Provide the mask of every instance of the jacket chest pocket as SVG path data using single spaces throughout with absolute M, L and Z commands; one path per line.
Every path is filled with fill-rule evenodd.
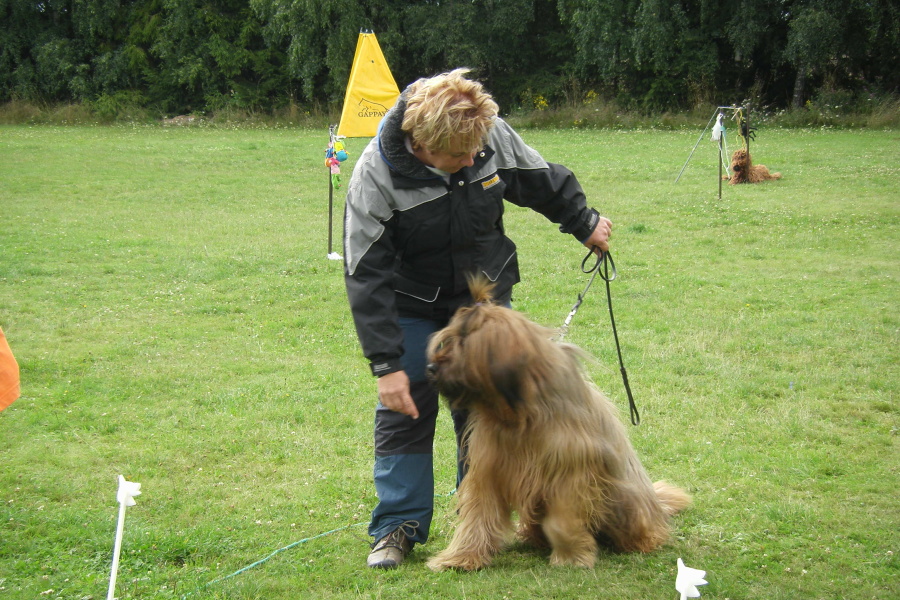
M 469 183 L 467 207 L 473 230 L 481 234 L 497 228 L 500 224 L 504 211 L 503 200 L 506 185 L 496 172 L 488 177 Z

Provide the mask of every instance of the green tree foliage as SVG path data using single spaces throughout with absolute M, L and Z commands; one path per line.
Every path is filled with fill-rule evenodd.
M 409 3 L 403 13 L 409 41 L 405 62 L 411 67 L 404 72 L 406 81 L 455 66 L 472 66 L 478 76 L 489 81 L 493 92 L 503 106 L 510 107 L 535 93 L 560 98 L 565 94 L 566 76 L 572 60 L 565 30 L 560 22 L 552 1 L 544 0 L 451 0 L 440 2 Z
M 799 107 L 808 96 L 808 88 L 814 87 L 828 91 L 866 86 L 891 81 L 895 90 L 897 83 L 896 60 L 888 57 L 896 57 L 900 35 L 900 8 L 894 3 L 865 0 L 806 0 L 794 4 L 788 27 L 784 56 L 795 73 L 793 104 Z
M 74 95 L 69 83 L 76 75 L 76 68 L 78 61 L 68 25 L 68 7 L 63 3 L 48 2 L 37 3 L 26 0 L 0 0 L 0 98 L 18 97 L 37 101 L 63 99 Z
M 806 81 L 810 77 L 826 70 L 831 66 L 837 66 L 839 53 L 842 46 L 840 38 L 840 23 L 835 16 L 817 6 L 801 6 L 790 23 L 785 55 L 796 70 L 796 82 L 793 102 L 795 106 L 801 105 L 805 94 Z
M 263 36 L 263 26 L 245 0 L 163 0 L 160 21 L 149 49 L 159 75 L 150 77 L 150 96 L 169 111 L 219 109 L 231 106 L 253 109 L 270 107 L 279 94 L 287 92 L 287 78 L 282 74 L 283 54 L 277 46 L 268 45 Z
M 33 102 L 87 102 L 114 108 L 119 103 L 137 103 L 167 113 L 224 109 L 269 110 L 289 101 L 337 107 L 342 100 L 360 30 L 374 30 L 398 84 L 402 87 L 419 77 L 459 66 L 470 66 L 488 85 L 506 110 L 535 105 L 535 100 L 580 102 L 589 90 L 630 107 L 653 111 L 686 108 L 703 103 L 737 103 L 749 98 L 773 106 L 801 105 L 816 94 L 860 91 L 898 93 L 900 81 L 900 9 L 890 0 L 0 0 L 0 100 L 21 99 Z

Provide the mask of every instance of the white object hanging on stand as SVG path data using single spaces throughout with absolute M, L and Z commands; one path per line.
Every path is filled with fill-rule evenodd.
M 716 123 L 712 129 L 712 133 L 711 137 L 712 141 L 719 141 L 722 137 L 725 131 L 723 123 L 724 114 L 719 112 Z

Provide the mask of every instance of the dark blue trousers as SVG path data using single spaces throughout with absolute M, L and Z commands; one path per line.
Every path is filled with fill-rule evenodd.
M 448 323 L 444 321 L 416 318 L 400 318 L 400 325 L 404 334 L 404 346 L 403 367 L 410 380 L 410 392 L 420 414 L 418 419 L 393 411 L 378 403 L 375 415 L 375 455 L 374 480 L 379 502 L 373 511 L 368 533 L 377 540 L 408 522 L 415 522 L 415 534 L 409 538 L 412 542 L 423 543 L 428 539 L 434 504 L 433 445 L 439 405 L 438 393 L 428 381 L 426 375 L 426 349 L 429 337 Z M 461 481 L 464 468 L 459 458 L 463 452 L 459 450 L 462 433 L 466 422 L 466 411 L 452 413 L 458 444 L 458 465 L 457 484 Z

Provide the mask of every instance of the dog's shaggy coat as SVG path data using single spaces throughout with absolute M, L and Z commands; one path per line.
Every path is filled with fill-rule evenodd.
M 732 156 L 731 163 L 731 167 L 732 175 L 729 180 L 729 184 L 750 183 L 756 183 L 769 180 L 781 179 L 781 172 L 771 173 L 765 165 L 756 165 L 752 164 L 751 154 L 745 149 L 742 148 L 735 151 Z
M 468 470 L 458 491 L 458 523 L 448 548 L 433 557 L 427 565 L 434 570 L 453 568 L 472 570 L 487 566 L 513 533 L 512 512 L 519 513 L 518 535 L 523 541 L 552 549 L 551 565 L 594 566 L 599 542 L 620 551 L 653 551 L 669 537 L 669 517 L 689 505 L 690 497 L 682 490 L 662 482 L 652 483 L 639 461 L 613 405 L 583 377 L 578 348 L 551 340 L 553 331 L 533 323 L 515 311 L 490 303 L 490 284 L 472 280 L 471 287 L 476 304 L 459 310 L 447 327 L 435 334 L 428 347 L 429 372 L 435 385 L 453 407 L 471 411 L 466 435 Z

